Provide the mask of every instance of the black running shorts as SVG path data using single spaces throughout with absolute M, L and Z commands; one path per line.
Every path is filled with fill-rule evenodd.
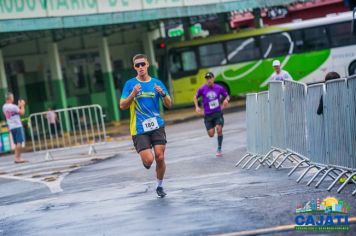
M 224 126 L 224 122 L 223 113 L 221 112 L 216 112 L 205 116 L 204 118 L 204 122 L 207 130 L 208 130 L 215 128 L 217 124 L 218 125 Z
M 156 145 L 164 145 L 167 143 L 165 130 L 164 127 L 159 127 L 161 128 L 146 133 L 133 136 L 132 137 L 133 142 L 137 153 L 141 152 L 142 150 L 149 149 Z

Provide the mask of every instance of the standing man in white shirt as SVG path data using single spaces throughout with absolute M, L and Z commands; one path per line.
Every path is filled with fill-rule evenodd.
M 58 120 L 56 112 L 50 107 L 49 107 L 47 112 L 46 117 L 50 126 L 50 131 L 51 135 L 57 135 L 57 122 Z
M 17 163 L 15 164 L 29 162 L 21 158 L 22 147 L 22 143 L 25 141 L 24 136 L 24 132 L 20 116 L 25 114 L 25 101 L 21 99 L 18 101 L 18 105 L 13 104 L 14 100 L 14 96 L 13 94 L 9 92 L 6 98 L 6 102 L 3 106 L 3 112 L 6 118 L 9 129 L 12 135 L 13 141 L 15 145 L 15 161 L 13 162 Z
M 270 79 L 270 81 L 280 81 L 289 80 L 293 80 L 293 79 L 290 74 L 286 71 L 285 70 L 281 70 L 281 64 L 279 60 L 274 60 L 272 64 L 275 71 L 271 76 Z

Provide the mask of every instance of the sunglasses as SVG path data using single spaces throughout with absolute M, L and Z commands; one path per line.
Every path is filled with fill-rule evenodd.
M 145 67 L 146 65 L 146 63 L 144 62 L 140 62 L 142 63 L 137 63 L 134 65 L 136 68 Z
M 209 79 L 213 79 L 213 77 L 209 76 L 204 78 L 208 80 Z

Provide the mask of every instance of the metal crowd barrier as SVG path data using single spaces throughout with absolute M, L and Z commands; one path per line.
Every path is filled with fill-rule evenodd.
M 268 165 L 270 168 L 274 164 L 279 162 L 277 160 L 285 154 L 286 154 L 286 130 L 285 109 L 284 84 L 280 81 L 274 81 L 269 83 L 269 104 L 270 116 L 271 138 L 271 147 L 270 151 L 266 154 L 261 163 L 256 169 L 258 169 L 265 161 L 271 161 Z M 277 168 L 279 168 L 282 163 L 278 163 Z
M 240 165 L 246 159 L 242 167 L 243 168 L 247 167 L 247 169 L 251 168 L 256 162 L 261 160 L 265 152 L 269 150 L 270 144 L 270 130 L 268 125 L 269 123 L 268 95 L 268 92 L 263 92 L 256 94 L 257 93 L 248 94 L 246 99 L 247 107 L 246 115 L 247 121 L 247 128 L 249 133 L 247 139 L 247 148 L 248 152 L 235 166 Z
M 318 115 L 317 111 L 321 98 L 325 92 L 325 84 L 315 84 L 307 87 L 306 108 L 306 117 L 307 121 L 306 125 L 307 137 L 311 137 L 308 140 L 308 156 L 311 160 L 310 165 L 308 171 L 313 168 L 318 170 L 310 180 L 307 184 L 308 186 L 321 174 L 325 174 L 328 170 L 326 154 L 325 145 L 325 132 L 323 115 Z M 298 182 L 300 182 L 302 178 L 298 178 Z M 325 163 L 324 165 L 321 163 Z M 302 177 L 307 173 L 305 173 Z
M 292 81 L 277 82 L 270 83 L 269 90 L 271 101 L 270 111 L 273 116 L 270 120 L 278 120 L 279 123 L 271 124 L 274 128 L 276 141 L 271 143 L 273 144 L 271 153 L 266 154 L 273 159 L 269 167 L 270 167 L 275 163 L 279 161 L 279 163 L 276 167 L 277 169 L 287 160 L 298 164 L 290 171 L 289 176 L 300 167 L 304 167 L 307 163 L 309 161 L 305 154 L 306 146 L 306 141 L 305 128 L 306 124 L 305 111 L 305 101 L 306 87 L 304 84 Z M 274 158 L 273 156 L 274 153 L 276 153 Z
M 250 93 L 252 94 L 247 94 L 246 99 L 246 111 L 247 133 L 247 154 L 243 157 L 241 158 L 239 162 L 237 162 L 235 166 L 237 166 L 241 163 L 248 157 L 250 161 L 251 160 L 257 157 L 257 125 L 256 127 L 257 119 L 258 115 L 257 114 L 258 109 L 257 108 L 257 93 Z
M 56 116 L 56 123 L 51 124 L 48 118 L 48 112 L 49 111 L 31 114 L 29 118 L 29 125 L 31 132 L 32 143 L 34 152 L 46 152 L 46 159 L 53 159 L 51 152 L 58 150 L 76 147 L 81 147 L 85 145 L 89 145 L 89 154 L 96 152 L 94 145 L 97 144 L 103 144 L 106 140 L 106 133 L 104 121 L 104 117 L 101 106 L 97 105 L 88 105 L 90 106 L 85 106 L 54 110 L 53 111 Z
M 354 180 L 354 176 L 356 176 L 356 75 L 353 76 L 347 79 L 347 83 L 348 91 L 347 102 L 349 107 L 348 112 L 349 110 L 349 118 L 350 144 L 349 149 L 350 155 L 350 159 L 352 160 L 351 164 L 352 170 L 353 171 L 348 177 L 342 186 L 341 185 L 337 191 L 340 192 L 349 182 Z M 356 188 L 352 194 L 356 196 Z
M 355 83 L 356 77 L 350 77 L 352 78 L 334 80 L 326 82 L 326 90 L 324 107 L 325 111 L 324 117 L 325 125 L 325 133 L 326 151 L 328 162 L 330 169 L 338 171 L 339 175 L 335 179 L 333 183 L 328 187 L 328 191 L 330 191 L 342 177 L 346 176 L 347 178 L 346 182 L 336 191 L 340 192 L 350 180 L 356 183 L 352 178 L 355 174 L 356 169 L 355 160 L 355 131 L 355 96 L 356 98 Z M 356 194 L 356 190 L 353 193 L 354 196 Z
M 288 175 L 292 174 L 296 171 L 298 167 L 308 165 L 310 160 L 307 157 L 308 153 L 307 152 L 306 117 L 306 102 L 307 86 L 302 83 L 291 81 L 285 81 L 285 109 L 286 131 L 286 140 L 287 150 L 290 154 L 299 159 L 296 166 L 290 171 Z M 310 165 L 305 173 L 306 174 L 310 167 Z
M 301 181 L 312 168 L 317 170 L 307 184 L 309 186 L 319 175 L 323 174 L 315 187 L 319 187 L 326 177 L 330 177 L 333 181 L 328 188 L 328 192 L 336 185 L 341 178 L 346 177 L 346 181 L 338 188 L 337 192 L 341 192 L 348 182 L 356 183 L 353 178 L 356 174 L 356 76 L 349 78 L 329 81 L 325 84 L 305 85 L 294 81 L 276 82 L 270 83 L 269 91 L 257 94 L 248 94 L 247 99 L 247 129 L 248 149 L 251 153 L 240 160 L 236 165 L 237 166 L 243 162 L 245 158 L 250 157 L 242 167 L 246 167 L 249 162 L 249 170 L 257 161 L 259 164 L 256 169 L 260 166 L 266 164 L 270 167 L 274 166 L 278 169 L 287 159 L 296 165 L 289 171 L 289 176 L 300 167 L 307 167 L 296 181 Z M 323 104 L 323 115 L 317 115 L 317 110 L 322 96 Z M 351 194 L 356 195 L 356 190 Z

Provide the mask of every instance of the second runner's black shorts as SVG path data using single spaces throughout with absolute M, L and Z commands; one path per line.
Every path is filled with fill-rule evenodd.
M 146 133 L 133 136 L 132 137 L 133 142 L 137 153 L 141 152 L 142 150 L 149 149 L 156 145 L 164 145 L 167 143 L 165 130 L 164 127 L 159 127 L 161 128 Z
M 204 118 L 204 122 L 207 130 L 208 130 L 215 128 L 217 124 L 218 125 L 224 126 L 224 120 L 223 113 L 221 112 L 216 112 L 205 116 Z

